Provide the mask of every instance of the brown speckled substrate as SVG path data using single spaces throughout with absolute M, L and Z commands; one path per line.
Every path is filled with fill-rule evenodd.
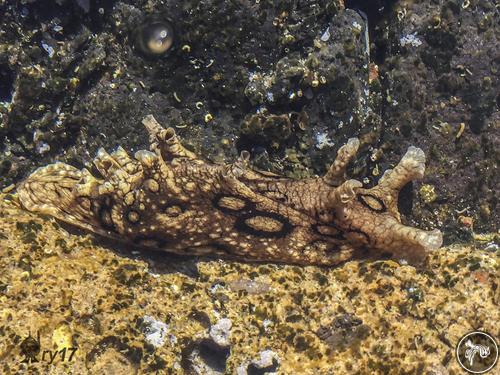
M 455 345 L 462 335 L 472 330 L 482 329 L 499 339 L 500 303 L 498 251 L 484 251 L 461 245 L 439 249 L 430 257 L 428 266 L 420 270 L 391 261 L 349 262 L 337 268 L 300 267 L 270 264 L 248 264 L 215 260 L 180 259 L 161 254 L 142 254 L 127 250 L 116 251 L 100 245 L 89 235 L 70 234 L 51 219 L 46 219 L 21 211 L 5 195 L 0 198 L 0 372 L 7 374 L 30 373 L 49 374 L 72 373 L 78 374 L 189 373 L 265 373 L 265 369 L 281 374 L 396 373 L 462 374 L 454 355 Z M 35 339 L 40 338 L 39 363 L 21 363 L 29 334 Z M 50 365 L 49 352 L 65 348 L 77 347 L 71 361 L 61 361 L 61 351 Z

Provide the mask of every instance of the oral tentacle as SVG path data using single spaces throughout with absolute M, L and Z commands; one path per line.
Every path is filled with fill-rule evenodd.
M 345 176 L 347 167 L 349 163 L 355 156 L 358 150 L 360 144 L 359 139 L 355 138 L 350 138 L 347 143 L 340 148 L 338 152 L 335 160 L 323 178 L 326 183 L 332 186 L 338 186 L 346 180 Z
M 400 216 L 397 207 L 397 203 L 400 190 L 408 183 L 411 181 L 423 178 L 425 170 L 425 164 L 426 160 L 424 152 L 419 148 L 412 146 L 410 146 L 405 154 L 395 168 L 386 170 L 380 179 L 377 185 L 370 190 L 372 195 L 384 200 L 386 203 L 388 211 L 391 212 L 400 222 Z
M 397 193 L 405 185 L 410 181 L 420 179 L 424 176 L 426 159 L 423 151 L 419 148 L 412 146 L 410 146 L 401 160 L 393 170 L 387 170 L 379 181 L 378 185 L 379 187 L 390 191 L 393 193 Z
M 173 128 L 164 129 L 152 115 L 148 115 L 141 121 L 148 131 L 151 145 L 150 148 L 152 152 L 158 152 L 168 160 L 175 158 L 186 158 L 192 160 L 198 159 L 196 155 L 184 147 L 179 140 Z
M 356 193 L 358 189 L 362 187 L 362 183 L 357 180 L 352 179 L 345 182 L 334 190 L 333 197 L 333 207 L 341 204 L 344 205 L 352 201 L 356 197 Z

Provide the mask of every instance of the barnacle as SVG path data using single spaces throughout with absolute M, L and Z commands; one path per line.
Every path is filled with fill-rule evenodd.
M 174 32 L 171 23 L 166 20 L 159 18 L 148 18 L 134 30 L 133 37 L 134 47 L 140 52 L 147 56 L 151 56 L 152 57 L 165 55 L 170 50 L 173 45 L 174 39 Z

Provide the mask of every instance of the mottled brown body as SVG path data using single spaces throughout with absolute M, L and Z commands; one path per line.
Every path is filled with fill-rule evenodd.
M 436 230 L 429 232 L 401 225 L 397 208 L 397 199 L 400 188 L 411 180 L 424 176 L 425 156 L 421 150 L 411 147 L 396 168 L 385 173 L 378 185 L 370 189 L 363 189 L 359 181 L 345 179 L 345 168 L 356 152 L 359 144 L 358 139 L 352 139 L 339 150 L 336 160 L 324 177 L 296 181 L 248 169 L 248 153 L 243 152 L 238 161 L 230 165 L 216 165 L 201 160 L 181 145 L 172 128 L 163 129 L 151 115 L 142 120 L 150 135 L 151 151 L 138 151 L 133 159 L 121 148 L 110 154 L 100 149 L 94 163 L 101 176 L 92 175 L 87 169 L 80 170 L 65 164 L 54 164 L 38 169 L 18 187 L 19 200 L 26 209 L 51 215 L 61 220 L 104 236 L 131 241 L 135 244 L 187 255 L 214 255 L 250 261 L 270 261 L 303 264 L 333 265 L 351 258 L 358 253 L 391 253 L 395 257 L 415 261 L 423 259 L 428 251 L 441 246 L 441 233 Z

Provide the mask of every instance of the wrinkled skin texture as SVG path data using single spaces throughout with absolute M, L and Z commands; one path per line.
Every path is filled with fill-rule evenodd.
M 248 169 L 248 153 L 243 152 L 237 162 L 229 165 L 219 165 L 205 162 L 183 147 L 172 128 L 164 129 L 151 115 L 142 120 L 149 133 L 151 151 L 138 151 L 133 159 L 120 147 L 112 155 L 101 149 L 93 162 L 98 172 L 93 174 L 87 169 L 80 170 L 62 163 L 54 164 L 38 169 L 18 187 L 19 202 L 28 210 L 51 215 L 65 222 L 107 237 L 130 241 L 140 246 L 150 247 L 187 255 L 212 255 L 249 261 L 269 261 L 301 264 L 334 265 L 360 255 L 378 255 L 385 253 L 417 263 L 425 258 L 426 253 L 441 246 L 442 236 L 438 230 L 426 231 L 402 225 L 397 208 L 398 191 L 409 181 L 424 176 L 425 156 L 422 150 L 411 146 L 396 168 L 387 171 L 376 186 L 365 190 L 359 181 L 345 179 L 346 166 L 355 155 L 360 143 L 353 137 L 339 151 L 336 159 L 325 176 L 298 181 Z

